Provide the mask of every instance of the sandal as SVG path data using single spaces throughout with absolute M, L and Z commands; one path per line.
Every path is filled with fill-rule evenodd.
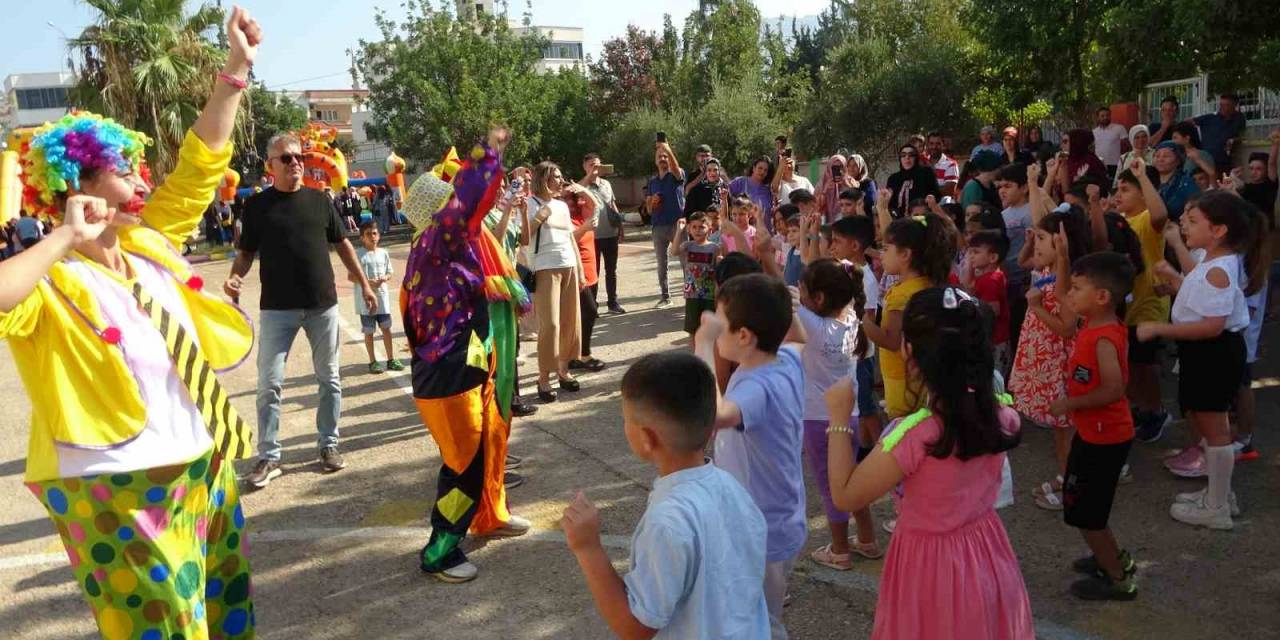
M 1050 482 L 1044 482 L 1033 489 L 1032 494 L 1035 498 L 1051 493 L 1058 493 L 1062 491 L 1064 480 L 1062 475 L 1058 475 Z
M 575 392 L 580 391 L 581 387 L 580 383 L 576 379 L 570 378 L 559 378 L 559 386 L 562 391 Z
M 602 361 L 593 357 L 589 357 L 584 360 L 571 360 L 568 365 L 570 370 L 577 369 L 586 370 L 592 372 L 598 372 L 606 368 L 606 364 Z
M 1051 511 L 1062 511 L 1064 507 L 1062 501 L 1060 494 L 1051 492 L 1044 494 L 1035 496 L 1034 501 L 1037 507 Z
M 875 560 L 884 556 L 884 552 L 875 541 L 864 543 L 859 541 L 856 535 L 848 539 L 851 553 L 855 553 L 863 558 Z
M 851 554 L 837 554 L 832 551 L 832 545 L 828 544 L 813 551 L 810 555 L 810 559 L 817 564 L 839 571 L 846 571 L 852 569 Z
M 537 394 L 540 400 L 545 403 L 551 403 L 557 401 L 557 395 L 555 391 L 550 389 L 544 390 L 539 386 L 537 390 Z

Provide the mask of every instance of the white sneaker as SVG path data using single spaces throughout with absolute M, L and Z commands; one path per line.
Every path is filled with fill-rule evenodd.
M 1207 491 L 1207 487 L 1198 491 L 1178 494 L 1175 499 L 1175 503 L 1194 504 L 1198 504 L 1203 502 Z M 1235 492 L 1230 490 L 1229 495 L 1228 504 L 1231 517 L 1238 517 L 1241 512 Z
M 479 537 L 517 537 L 526 534 L 531 528 L 531 522 L 528 520 L 515 515 L 511 515 L 504 525 Z
M 469 561 L 464 561 L 463 563 L 454 567 L 438 572 L 431 572 L 430 575 L 444 582 L 451 583 L 461 583 L 468 582 L 475 579 L 478 574 L 478 570 L 476 566 Z
M 1233 529 L 1233 523 L 1228 505 L 1222 505 L 1216 509 L 1209 507 L 1201 502 L 1193 503 L 1175 502 L 1170 509 L 1170 516 L 1178 521 L 1195 526 L 1201 526 L 1216 530 L 1229 530 Z

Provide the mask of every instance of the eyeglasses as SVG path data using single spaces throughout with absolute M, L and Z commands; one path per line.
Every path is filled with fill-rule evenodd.
M 292 165 L 295 161 L 299 164 L 304 164 L 304 158 L 303 154 L 283 153 L 275 158 L 283 164 L 288 165 Z

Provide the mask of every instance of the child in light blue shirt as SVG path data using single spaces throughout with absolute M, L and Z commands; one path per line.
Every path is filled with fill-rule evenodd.
M 581 491 L 565 511 L 562 523 L 568 544 L 579 563 L 600 615 L 618 637 L 637 637 L 764 640 L 770 637 L 770 619 L 764 595 L 766 521 L 743 486 L 726 472 L 707 462 L 702 454 L 716 418 L 717 392 L 714 374 L 702 361 L 687 352 L 647 355 L 632 366 L 622 378 L 624 433 L 635 455 L 656 465 L 658 472 L 647 507 L 632 537 L 630 571 L 620 578 L 600 543 L 598 513 Z
M 763 274 L 749 274 L 728 279 L 717 293 L 717 312 L 706 314 L 695 338 L 695 352 L 710 365 L 716 353 L 739 366 L 730 378 L 724 398 L 717 406 L 714 464 L 730 473 L 744 486 L 762 512 L 768 527 L 765 579 L 765 592 L 774 639 L 787 637 L 781 618 L 787 578 L 807 536 L 803 473 L 801 465 L 804 373 L 798 348 L 782 342 L 805 342 L 803 327 L 793 318 L 791 295 L 782 281 Z

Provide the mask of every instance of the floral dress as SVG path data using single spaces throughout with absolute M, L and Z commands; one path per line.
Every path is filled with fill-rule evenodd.
M 1028 311 L 1024 320 L 1008 388 L 1014 399 L 1013 406 L 1019 413 L 1043 426 L 1065 428 L 1071 427 L 1067 416 L 1054 417 L 1049 410 L 1050 403 L 1066 394 L 1066 365 L 1074 345 L 1074 338 L 1063 338 L 1054 333 L 1035 313 Z M 1042 285 L 1042 305 L 1049 312 L 1056 313 L 1061 305 L 1056 296 L 1056 282 Z M 1044 269 L 1033 272 L 1033 282 L 1052 274 L 1051 270 Z

